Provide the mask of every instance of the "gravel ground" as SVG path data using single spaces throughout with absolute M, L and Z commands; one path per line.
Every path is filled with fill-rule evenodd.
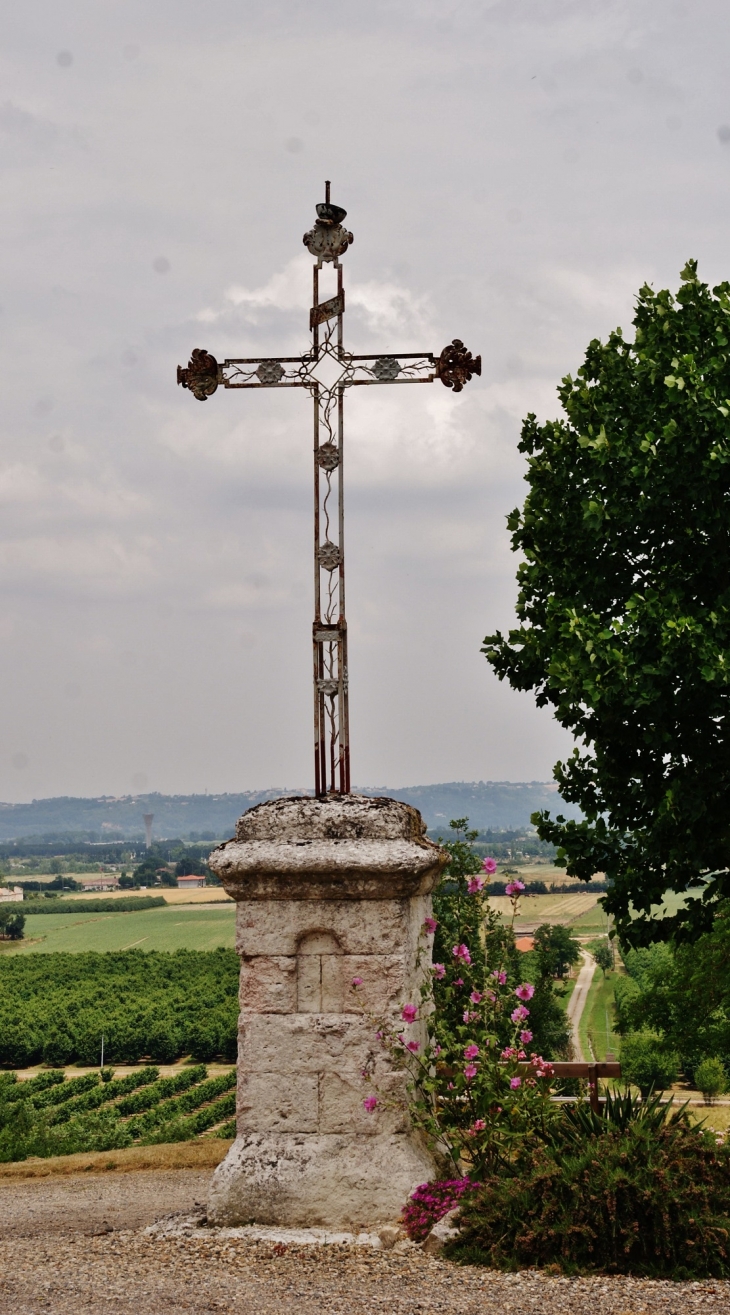
M 145 1234 L 139 1226 L 174 1209 L 191 1209 L 204 1192 L 208 1174 L 183 1171 L 113 1175 L 3 1185 L 0 1195 L 0 1307 L 17 1315 L 45 1312 L 56 1314 L 164 1315 L 182 1311 L 309 1315 L 362 1315 L 372 1312 L 466 1315 L 665 1315 L 692 1315 L 696 1312 L 730 1312 L 730 1283 L 677 1284 L 617 1278 L 561 1279 L 532 1272 L 512 1275 L 458 1266 L 426 1256 L 417 1248 L 396 1252 L 339 1247 L 276 1246 L 221 1237 L 212 1229 L 209 1237 L 175 1237 Z M 108 1232 L 97 1232 L 115 1219 L 118 1225 Z

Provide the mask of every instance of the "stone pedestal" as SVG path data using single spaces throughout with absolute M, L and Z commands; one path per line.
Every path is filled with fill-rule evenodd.
M 430 893 L 445 861 L 441 850 L 427 839 L 419 812 L 392 799 L 350 795 L 325 799 L 285 798 L 261 804 L 240 818 L 235 838 L 212 853 L 210 865 L 237 903 L 237 947 L 241 960 L 237 1118 L 237 1140 L 214 1175 L 207 1212 L 212 1223 L 231 1225 L 250 1223 L 295 1227 L 368 1228 L 395 1219 L 411 1190 L 437 1172 L 431 1156 L 411 1128 L 398 1098 L 404 1090 L 403 1072 L 394 1072 L 374 1035 L 373 1015 L 398 1018 L 403 1002 L 418 1002 L 421 977 L 431 961 L 427 951 L 419 968 L 417 958 L 424 918 L 431 913 Z M 374 1089 L 363 1082 L 363 1072 L 372 1072 L 379 1092 L 390 1092 L 394 1102 L 367 1113 L 362 1100 Z M 408 1029 L 409 1039 L 424 1040 L 417 1025 Z M 356 993 L 351 986 L 354 977 L 363 979 Z

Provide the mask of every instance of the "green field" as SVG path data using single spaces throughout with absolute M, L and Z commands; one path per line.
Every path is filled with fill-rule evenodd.
M 25 924 L 25 940 L 18 942 L 5 942 L 0 950 L 0 955 L 45 952 L 116 951 L 127 949 L 174 951 L 179 949 L 206 950 L 234 947 L 235 904 L 211 906 L 199 904 L 188 906 L 172 905 L 140 912 L 95 914 L 63 914 L 29 915 Z

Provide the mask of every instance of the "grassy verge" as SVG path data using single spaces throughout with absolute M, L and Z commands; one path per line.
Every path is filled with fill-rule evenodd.
M 202 904 L 183 906 L 172 904 L 137 911 L 113 912 L 90 912 L 80 900 L 71 913 L 57 913 L 49 909 L 41 914 L 30 912 L 26 918 L 25 939 L 17 942 L 3 942 L 0 951 L 10 956 L 38 953 L 98 951 L 118 951 L 133 948 L 171 952 L 181 949 L 209 951 L 221 947 L 232 948 L 234 944 L 235 907 L 233 903 L 206 906 Z
M 597 968 L 595 972 L 580 1022 L 579 1029 L 580 1040 L 584 1055 L 589 1056 L 592 1052 L 597 1060 L 604 1061 L 608 1052 L 618 1057 L 619 1039 L 613 1028 L 613 1016 L 615 972 L 611 972 L 604 978 L 602 971 Z

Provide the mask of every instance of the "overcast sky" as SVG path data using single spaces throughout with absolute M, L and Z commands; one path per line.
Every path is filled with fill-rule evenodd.
M 510 625 L 516 586 L 504 517 L 524 497 L 523 463 L 516 449 L 523 415 L 556 416 L 556 384 L 579 365 L 588 340 L 631 322 L 633 296 L 643 280 L 673 288 L 689 255 L 711 283 L 730 276 L 730 17 L 726 0 L 367 0 L 266 0 L 66 0 L 5 1 L 0 69 L 2 436 L 0 448 L 0 799 L 14 801 L 57 794 L 220 791 L 311 784 L 311 402 L 303 392 L 219 393 L 202 405 L 175 385 L 175 369 L 199 345 L 218 356 L 297 353 L 307 348 L 311 260 L 301 245 L 328 177 L 356 241 L 345 257 L 346 339 L 352 350 L 439 350 L 456 335 L 483 358 L 483 375 L 457 397 L 442 387 L 356 390 L 347 400 L 347 530 L 353 780 L 366 786 L 481 779 L 546 780 L 569 741 L 532 699 L 499 685 L 479 651 L 484 634 Z

